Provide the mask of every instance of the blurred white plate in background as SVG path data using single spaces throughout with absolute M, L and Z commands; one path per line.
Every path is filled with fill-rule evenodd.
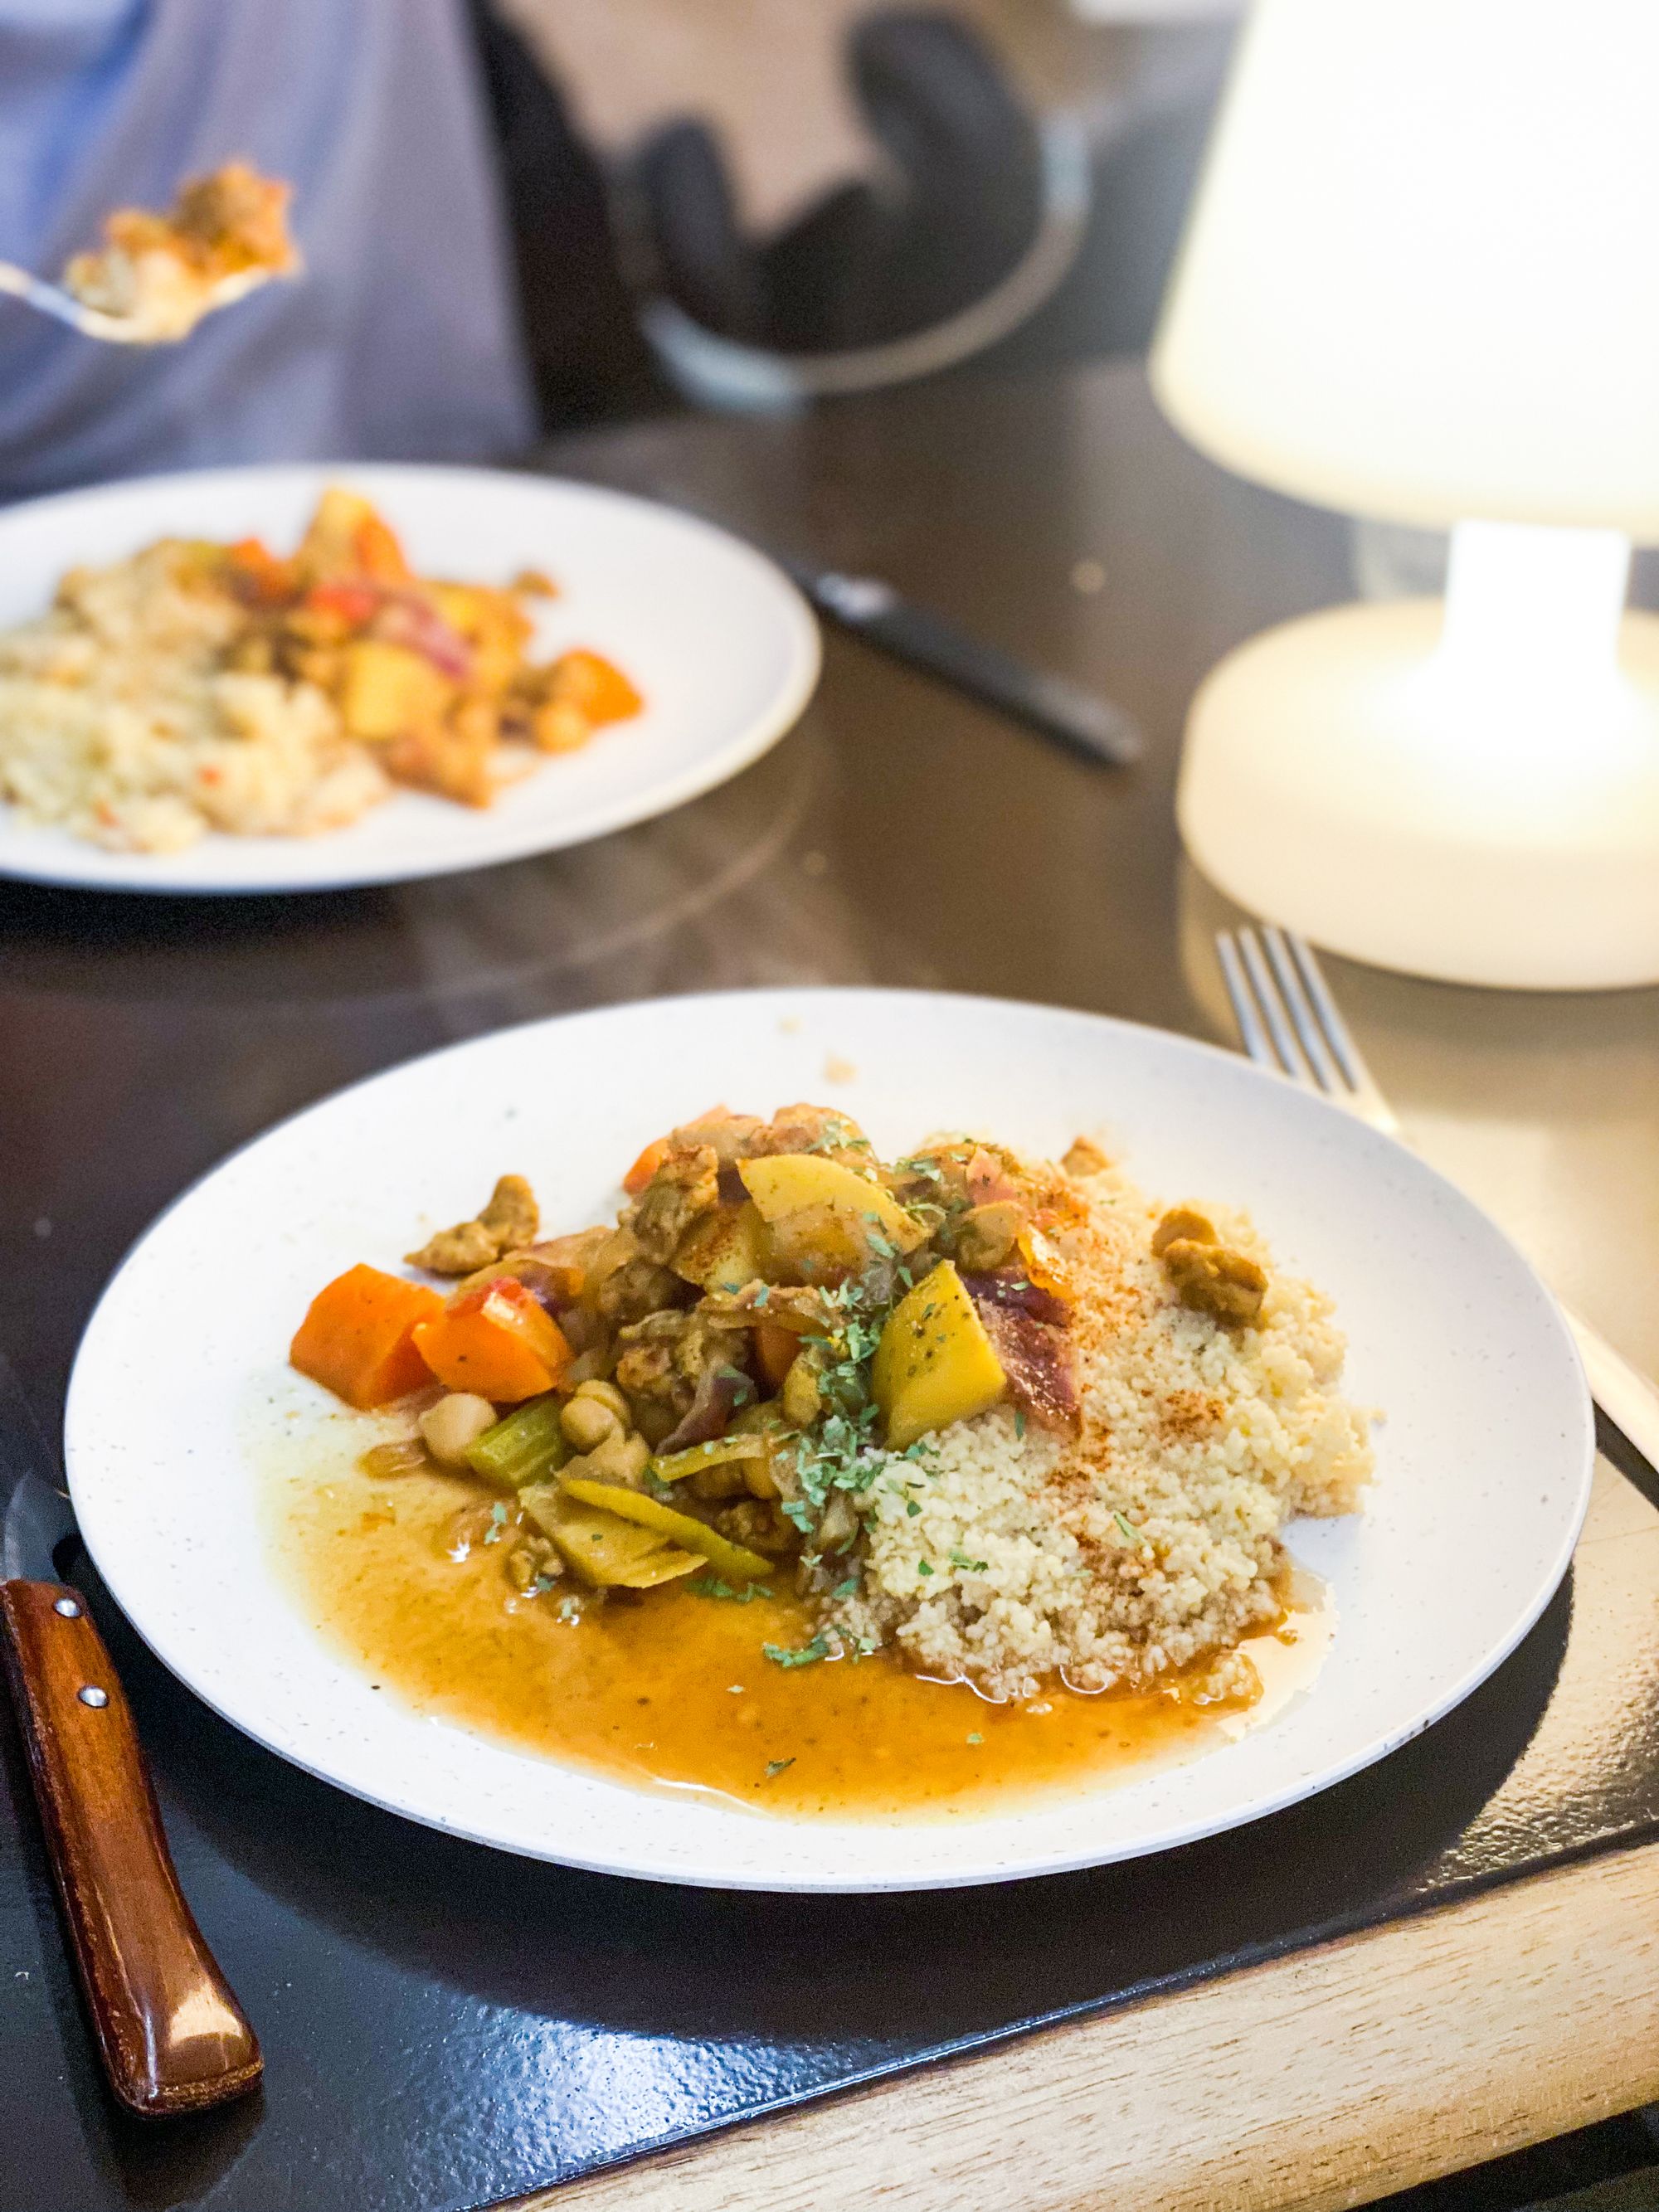
M 815 620 L 794 586 L 763 556 L 710 524 L 623 494 L 562 481 L 483 470 L 347 463 L 219 470 L 149 478 L 35 501 L 0 514 L 0 628 L 42 612 L 69 567 L 117 562 L 164 535 L 231 541 L 254 534 L 283 552 L 295 544 L 323 489 L 336 483 L 361 492 L 383 510 L 418 574 L 501 585 L 526 566 L 545 570 L 560 589 L 538 623 L 538 655 L 582 645 L 615 659 L 646 697 L 641 714 L 600 731 L 580 752 L 550 757 L 482 811 L 405 790 L 346 829 L 307 838 L 210 836 L 180 854 L 111 853 L 58 829 L 33 827 L 0 802 L 0 876 L 108 890 L 210 894 L 311 890 L 403 880 L 472 869 L 589 841 L 683 804 L 747 767 L 799 718 L 816 684 L 820 653 Z

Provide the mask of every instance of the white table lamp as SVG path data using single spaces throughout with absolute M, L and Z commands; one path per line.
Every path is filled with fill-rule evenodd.
M 1338 607 L 1253 639 L 1213 670 L 1193 704 L 1178 802 L 1182 836 L 1202 871 L 1243 903 L 1355 957 L 1437 977 L 1517 987 L 1582 988 L 1659 981 L 1659 617 L 1623 611 L 1632 541 L 1659 541 L 1659 0 L 1257 0 L 1243 33 L 1152 356 L 1153 388 L 1169 416 L 1200 450 L 1245 476 L 1327 507 L 1454 532 L 1446 599 Z

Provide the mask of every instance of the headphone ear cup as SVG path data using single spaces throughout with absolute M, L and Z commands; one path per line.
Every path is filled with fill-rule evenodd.
M 892 254 L 896 216 L 870 185 L 854 180 L 834 189 L 797 218 L 763 251 L 761 259 L 766 296 L 770 303 L 769 332 L 773 343 L 787 350 L 811 352 L 836 351 L 866 345 L 881 334 L 872 324 L 882 275 Z
M 1042 204 L 1042 149 L 1037 126 L 1008 85 L 993 53 L 968 27 L 946 15 L 896 9 L 864 19 L 848 42 L 854 87 L 872 129 L 906 179 L 889 256 L 872 293 L 872 318 L 883 336 L 921 329 L 947 319 L 989 290 L 1025 252 L 1040 222 Z
M 968 27 L 951 17 L 927 11 L 895 9 L 872 15 L 858 25 L 849 41 L 849 64 L 854 92 L 872 131 L 924 203 L 987 198 L 1014 202 L 1012 226 L 1022 238 L 1028 234 L 1037 197 L 1040 146 L 1036 124 L 1011 88 L 991 50 Z
M 765 287 L 758 256 L 739 232 L 729 179 L 714 137 L 704 125 L 688 119 L 665 125 L 645 143 L 635 159 L 634 177 L 661 286 L 692 319 L 704 327 L 748 343 L 763 343 L 766 335 Z

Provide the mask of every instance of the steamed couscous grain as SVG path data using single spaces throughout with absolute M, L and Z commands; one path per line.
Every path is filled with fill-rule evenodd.
M 332 704 L 311 684 L 224 669 L 224 651 L 238 623 L 233 605 L 191 588 L 186 548 L 166 540 L 108 569 L 70 571 L 50 612 L 0 636 L 0 793 L 33 823 L 58 824 L 111 849 L 168 852 L 188 847 L 210 829 L 244 834 L 309 834 L 348 823 L 386 796 L 391 786 L 372 756 L 343 736 Z

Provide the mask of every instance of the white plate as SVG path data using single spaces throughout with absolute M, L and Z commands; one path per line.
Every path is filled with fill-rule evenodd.
M 66 1440 L 73 1502 L 98 1570 L 145 1639 L 194 1691 L 258 1741 L 313 1772 L 395 1812 L 513 1850 L 594 1869 L 678 1881 L 790 1890 L 880 1890 L 990 1881 L 1103 1863 L 1181 1844 L 1308 1797 L 1405 1742 L 1469 1693 L 1517 1644 L 1563 1577 L 1589 1497 L 1594 1429 L 1577 1357 L 1550 1296 L 1498 1230 L 1465 1198 L 1401 1146 L 1239 1059 L 1170 1035 L 1085 1014 L 938 994 L 806 989 L 679 999 L 570 1016 L 461 1044 L 360 1085 L 281 1125 L 216 1170 L 160 1220 L 122 1266 L 88 1326 L 70 1391 Z M 1188 1765 L 1024 1812 L 957 1823 L 834 1824 L 779 1820 L 605 1782 L 394 1704 L 313 1637 L 274 1577 L 257 1519 L 244 1425 L 250 1388 L 320 1395 L 283 1368 L 287 1340 L 318 1286 L 360 1258 L 394 1266 L 417 1218 L 460 1218 L 503 1165 L 531 1176 L 550 1224 L 586 1224 L 614 1206 L 619 1166 L 665 1127 L 719 1099 L 754 1111 L 826 1096 L 864 1121 L 881 1151 L 906 1147 L 940 1124 L 978 1127 L 1052 1154 L 1080 1129 L 1107 1129 L 1150 1193 L 1210 1195 L 1250 1206 L 1281 1261 L 1332 1292 L 1350 1340 L 1349 1394 L 1387 1410 L 1370 1504 L 1360 1517 L 1294 1526 L 1292 1549 L 1335 1589 L 1335 1644 L 1313 1688 L 1277 1720 Z M 839 1085 L 825 1079 L 830 1055 L 858 1071 Z
M 166 534 L 228 540 L 258 534 L 281 550 L 295 544 L 322 489 L 335 482 L 361 491 L 384 509 L 418 573 L 501 584 L 526 565 L 547 570 L 561 588 L 538 625 L 539 653 L 586 645 L 614 658 L 646 696 L 641 715 L 599 732 L 580 752 L 549 760 L 483 811 L 405 791 L 344 830 L 306 839 L 211 836 L 181 854 L 112 854 L 58 830 L 28 826 L 0 802 L 0 875 L 111 890 L 213 894 L 318 890 L 438 875 L 580 843 L 679 805 L 748 766 L 799 718 L 816 684 L 820 654 L 816 623 L 799 592 L 769 562 L 726 533 L 690 516 L 600 488 L 483 470 L 344 464 L 219 470 L 150 478 L 33 501 L 0 515 L 0 629 L 41 612 L 66 568 L 115 562 Z

